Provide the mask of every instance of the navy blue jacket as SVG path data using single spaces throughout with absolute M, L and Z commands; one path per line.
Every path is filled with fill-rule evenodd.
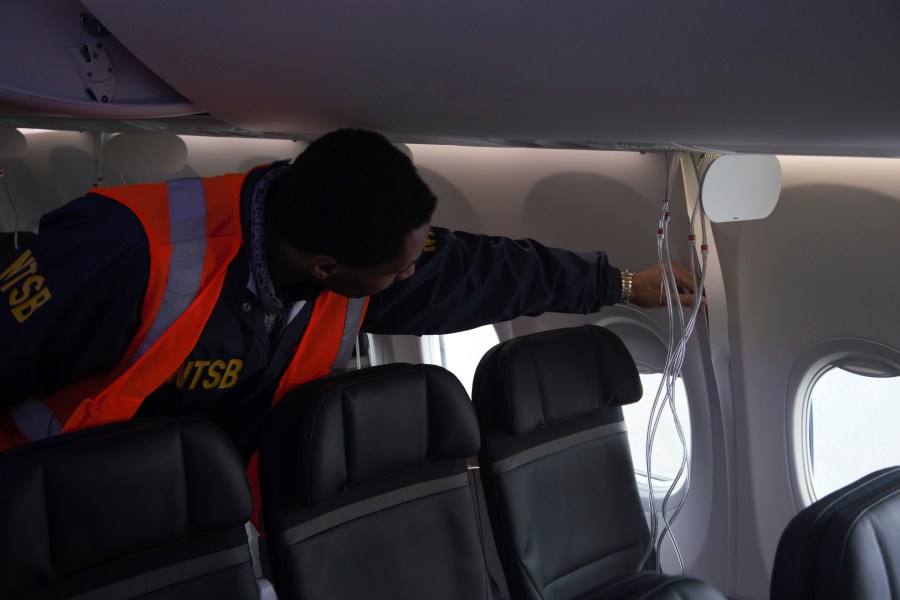
M 0 273 L 23 252 L 30 251 L 50 296 L 21 322 L 11 310 L 0 310 L 0 401 L 7 404 L 56 391 L 90 373 L 109 370 L 115 365 L 136 332 L 149 271 L 149 256 L 145 231 L 132 212 L 117 202 L 91 193 L 43 216 L 39 235 L 0 267 Z M 368 333 L 429 335 L 448 333 L 544 312 L 589 313 L 616 302 L 621 292 L 620 275 L 601 252 L 581 254 L 545 247 L 533 241 L 476 235 L 433 227 L 436 250 L 422 254 L 411 277 L 372 297 L 362 329 Z M 310 284 L 285 286 L 278 291 L 287 305 L 304 299 L 308 302 L 274 342 L 267 333 L 260 301 L 248 288 L 250 265 L 245 246 L 229 267 L 221 296 L 196 346 L 180 370 L 145 401 L 136 416 L 167 415 L 194 415 L 208 418 L 225 430 L 246 457 L 255 446 L 254 435 L 271 401 L 272 392 L 305 329 L 314 299 L 322 289 Z M 242 191 L 242 208 L 247 213 L 250 190 L 266 169 L 259 169 L 250 174 Z M 17 285 L 0 292 L 6 306 Z

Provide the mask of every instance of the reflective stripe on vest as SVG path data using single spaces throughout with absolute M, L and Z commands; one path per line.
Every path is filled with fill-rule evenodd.
M 10 415 L 17 428 L 30 442 L 59 434 L 63 428 L 53 411 L 38 398 L 29 398 L 9 408 Z
M 301 384 L 346 369 L 368 302 L 368 298 L 347 298 L 333 293 L 326 290 L 319 295 L 315 302 L 307 330 L 316 334 L 303 336 L 291 361 L 280 381 L 273 400 L 273 404 L 279 401 L 287 392 Z
M 166 183 L 168 194 L 168 206 L 170 218 L 169 239 L 172 249 L 165 289 L 160 307 L 147 334 L 131 360 L 132 365 L 151 348 L 196 298 L 200 286 L 207 243 L 205 236 L 207 211 L 203 183 L 198 177 L 171 181 Z
M 194 348 L 220 294 L 228 266 L 236 255 L 242 243 L 240 227 L 240 193 L 245 174 L 202 179 L 196 178 L 176 180 L 162 184 L 149 184 L 91 190 L 124 204 L 138 217 L 147 235 L 150 255 L 150 273 L 141 312 L 140 328 L 113 372 L 87 378 L 43 399 L 29 399 L 14 406 L 7 416 L 0 414 L 0 450 L 60 433 L 131 418 L 145 397 L 162 385 Z
M 273 405 L 292 389 L 311 380 L 345 370 L 348 363 L 370 298 L 347 298 L 324 290 L 316 300 L 307 330 L 301 341 L 291 362 L 283 375 L 273 398 Z M 247 475 L 254 501 L 251 521 L 261 533 L 265 530 L 260 518 L 261 504 L 261 493 L 259 479 L 258 452 L 254 452 L 248 464 Z
M 334 374 L 346 370 L 348 364 L 358 337 L 361 324 L 368 302 L 368 297 L 364 298 L 351 298 L 348 303 L 346 320 L 342 338 L 336 358 L 328 374 Z

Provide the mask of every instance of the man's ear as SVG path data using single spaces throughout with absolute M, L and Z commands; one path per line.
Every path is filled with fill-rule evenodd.
M 331 277 L 341 269 L 340 263 L 332 257 L 325 255 L 314 255 L 311 259 L 311 271 L 313 276 L 318 280 L 325 280 Z

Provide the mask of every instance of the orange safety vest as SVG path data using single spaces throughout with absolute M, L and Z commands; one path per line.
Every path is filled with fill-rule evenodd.
M 0 451 L 57 434 L 132 418 L 145 398 L 165 382 L 185 360 L 197 342 L 220 295 L 228 267 L 242 244 L 240 221 L 240 193 L 246 174 L 235 174 L 209 178 L 188 178 L 161 183 L 105 188 L 91 191 L 123 203 L 139 217 L 149 240 L 150 274 L 142 308 L 140 328 L 117 366 L 110 373 L 91 376 L 49 396 L 29 399 L 0 412 Z M 340 369 L 349 358 L 369 299 L 350 299 L 324 290 L 316 300 L 307 330 L 315 334 L 304 335 L 278 386 L 275 401 L 296 386 Z

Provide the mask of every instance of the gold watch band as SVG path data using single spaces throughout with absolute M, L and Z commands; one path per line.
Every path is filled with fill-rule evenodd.
M 634 274 L 632 271 L 625 269 L 621 269 L 622 290 L 621 295 L 617 303 L 625 305 L 629 304 L 631 298 L 632 292 Z

